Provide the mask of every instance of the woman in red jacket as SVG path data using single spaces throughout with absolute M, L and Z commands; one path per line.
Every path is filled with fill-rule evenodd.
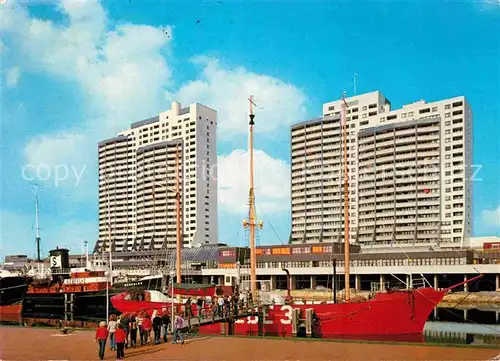
M 104 357 L 106 343 L 108 336 L 108 332 L 106 322 L 102 321 L 97 329 L 95 339 L 99 346 L 99 357 L 102 361 Z
M 123 328 L 122 324 L 118 324 L 118 326 L 115 332 L 115 340 L 117 347 L 117 359 L 121 361 L 124 357 L 124 350 L 126 339 L 126 334 Z

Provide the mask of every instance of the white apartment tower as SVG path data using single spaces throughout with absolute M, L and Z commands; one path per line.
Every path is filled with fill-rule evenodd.
M 172 102 L 172 108 L 152 118 L 133 123 L 131 128 L 120 133 L 117 137 L 100 142 L 98 146 L 99 166 L 99 237 L 95 250 L 131 251 L 136 250 L 157 250 L 176 247 L 176 224 L 177 218 L 176 183 L 178 178 L 181 200 L 181 232 L 184 246 L 218 243 L 217 196 L 216 111 L 197 103 L 184 108 L 177 102 Z
M 350 241 L 366 246 L 419 245 L 449 247 L 459 247 L 470 237 L 472 208 L 472 113 L 464 96 L 428 103 L 422 100 L 392 111 L 390 102 L 379 91 L 346 98 L 348 109 L 346 114 L 349 187 Z M 323 104 L 323 116 L 291 126 L 292 243 L 343 241 L 344 226 L 343 219 L 343 141 L 340 115 L 342 99 Z

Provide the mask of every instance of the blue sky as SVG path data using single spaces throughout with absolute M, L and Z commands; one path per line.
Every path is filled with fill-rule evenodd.
M 203 103 L 219 111 L 218 143 L 220 192 L 219 215 L 220 242 L 246 244 L 245 233 L 241 228 L 246 206 L 245 159 L 247 95 L 253 94 L 257 103 L 257 202 L 259 216 L 266 222 L 259 243 L 286 243 L 290 230 L 289 169 L 289 124 L 320 115 L 322 103 L 338 99 L 343 90 L 353 94 L 352 75 L 358 73 L 357 93 L 381 90 L 395 108 L 422 99 L 432 101 L 462 95 L 468 98 L 474 112 L 474 163 L 482 165 L 474 185 L 474 235 L 500 235 L 500 119 L 499 49 L 500 5 L 497 1 L 455 2 L 393 2 L 360 1 L 356 2 L 298 1 L 267 2 L 211 1 L 202 3 L 150 1 L 65 1 L 61 2 L 8 0 L 2 7 L 2 114 L 1 255 L 16 253 L 34 254 L 34 201 L 29 178 L 44 185 L 40 191 L 43 252 L 59 244 L 79 253 L 83 240 L 93 244 L 97 236 L 97 186 L 96 143 L 127 127 L 130 123 L 168 109 L 172 100 Z M 55 170 L 63 179 L 56 183 Z M 32 169 L 40 169 L 37 179 Z

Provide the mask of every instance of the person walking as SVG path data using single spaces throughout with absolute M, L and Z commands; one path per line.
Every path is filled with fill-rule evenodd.
M 116 350 L 115 336 L 115 332 L 117 327 L 116 315 L 112 314 L 109 319 L 108 325 L 108 329 L 110 341 L 110 349 L 112 350 Z
M 160 312 L 156 312 L 155 314 L 152 322 L 154 335 L 155 343 L 155 344 L 159 344 L 161 341 L 161 329 L 162 325 L 161 316 Z
M 163 308 L 163 313 L 161 319 L 162 326 L 163 330 L 163 341 L 166 342 L 167 342 L 168 336 L 168 331 L 170 324 L 170 318 L 165 308 Z
M 98 353 L 100 360 L 103 360 L 105 352 L 106 340 L 107 342 L 108 335 L 108 331 L 107 326 L 105 321 L 100 321 L 99 326 L 96 331 L 95 340 L 98 344 Z
M 120 324 L 119 323 L 115 332 L 115 340 L 116 344 L 117 358 L 118 360 L 122 360 L 124 357 L 124 351 L 126 339 L 126 334 L 121 323 Z
M 137 316 L 136 319 L 139 332 L 139 341 L 141 342 L 141 346 L 143 344 L 143 340 L 144 336 L 143 335 L 144 331 L 143 327 L 144 313 L 142 310 Z
M 120 324 L 121 324 L 126 336 L 125 339 L 125 348 L 129 347 L 128 346 L 128 339 L 130 327 L 130 318 L 128 313 L 125 313 L 124 315 L 123 313 L 120 319 Z
M 178 313 L 175 318 L 175 325 L 174 335 L 172 343 L 175 344 L 177 343 L 177 340 L 180 340 L 181 344 L 184 344 L 184 340 L 181 331 L 184 326 L 184 320 Z
M 142 322 L 143 331 L 142 334 L 141 345 L 145 345 L 149 343 L 149 338 L 152 328 L 152 324 L 151 317 L 147 312 Z
M 136 318 L 134 314 L 132 314 L 130 318 L 130 342 L 131 346 L 135 348 L 136 346 L 137 340 L 137 336 L 138 324 Z

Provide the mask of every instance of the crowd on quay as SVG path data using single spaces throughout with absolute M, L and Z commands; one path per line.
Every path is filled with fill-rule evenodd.
M 98 351 L 101 361 L 104 357 L 107 341 L 109 338 L 109 350 L 116 351 L 118 360 L 122 360 L 125 355 L 125 349 L 130 347 L 134 348 L 152 344 L 157 344 L 168 341 L 168 333 L 172 334 L 172 343 L 175 344 L 179 342 L 184 345 L 184 339 L 181 331 L 184 326 L 184 320 L 179 313 L 175 315 L 174 324 L 174 330 L 172 327 L 170 315 L 165 308 L 160 311 L 154 310 L 152 315 L 144 311 L 136 313 L 126 313 L 122 314 L 118 317 L 112 314 L 107 322 L 101 321 L 96 331 L 95 339 L 99 346 Z
M 207 298 L 199 297 L 194 304 L 190 296 L 185 303 L 177 306 L 174 312 L 175 318 L 172 324 L 170 309 L 164 308 L 150 312 L 144 311 L 136 313 L 125 313 L 118 316 L 112 314 L 107 322 L 101 321 L 96 331 L 95 340 L 98 344 L 98 351 L 100 360 L 104 358 L 107 340 L 109 339 L 109 350 L 117 352 L 117 359 L 122 360 L 125 355 L 125 349 L 130 347 L 134 348 L 151 344 L 159 344 L 168 341 L 168 334 L 172 333 L 172 344 L 178 343 L 185 344 L 182 330 L 185 326 L 184 318 L 189 319 L 195 317 L 199 319 L 209 317 L 231 318 L 238 316 L 240 310 L 252 304 L 251 293 L 247 292 L 240 294 L 236 292 L 231 295 L 216 295 Z

